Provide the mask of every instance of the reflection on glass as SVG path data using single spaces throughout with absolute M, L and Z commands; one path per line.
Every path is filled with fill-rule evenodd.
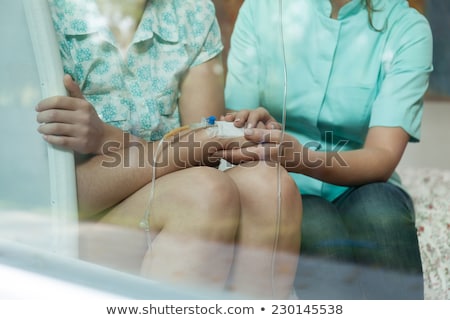
M 301 297 L 366 298 L 378 294 L 389 299 L 391 292 L 376 292 L 379 288 L 397 283 L 397 287 L 420 288 L 401 292 L 417 297 L 420 293 L 421 278 L 413 275 L 310 257 L 302 256 L 296 278 L 300 231 L 298 218 L 278 225 L 277 173 L 276 166 L 251 165 L 244 169 L 233 168 L 226 172 L 215 170 L 216 163 L 208 158 L 211 168 L 199 167 L 205 148 L 194 149 L 196 145 L 218 147 L 203 130 L 195 130 L 194 134 L 176 135 L 181 145 L 167 144 L 159 158 L 166 165 L 157 167 L 156 197 L 149 207 L 148 201 L 151 189 L 153 159 L 157 147 L 150 141 L 159 141 L 167 133 L 180 126 L 200 123 L 203 117 L 225 113 L 216 96 L 220 90 L 226 69 L 217 56 L 221 49 L 218 27 L 211 18 L 211 6 L 189 7 L 191 2 L 182 0 L 176 8 L 162 1 L 67 1 L 49 1 L 52 7 L 66 72 L 74 81 L 66 80 L 72 100 L 59 100 L 58 110 L 71 111 L 76 107 L 89 112 L 79 113 L 84 122 L 81 126 L 67 126 L 54 136 L 72 137 L 69 147 L 77 151 L 80 206 L 80 256 L 84 260 L 160 282 L 173 284 L 197 293 L 236 293 L 239 297 L 274 298 L 291 298 L 293 281 Z M 15 183 L 14 173 L 25 169 L 28 181 L 38 181 L 46 170 L 14 161 L 29 158 L 29 152 L 45 159 L 41 139 L 27 153 L 19 147 L 23 142 L 4 141 L 15 147 L 16 155 L 5 154 L 13 170 L 2 170 L 2 207 L 11 207 L 11 202 L 24 204 L 23 196 L 11 195 L 8 188 Z M 22 113 L 6 109 L 10 104 L 32 109 L 39 98 L 39 87 L 22 78 L 19 86 L 10 89 L 0 88 L 0 109 L 8 118 L 21 120 L 7 123 L 2 136 L 19 137 L 21 132 L 13 131 L 23 123 Z M 18 233 L 10 228 L 1 235 L 31 244 L 38 229 L 47 229 L 47 222 L 25 212 L 9 214 L 3 225 L 31 225 Z M 294 211 L 300 214 L 298 199 L 286 196 L 281 211 L 284 218 Z M 41 206 L 45 189 L 25 185 L 22 189 Z M 149 208 L 151 239 L 150 246 L 140 222 Z M 36 133 L 35 111 L 27 116 L 27 130 Z M 42 114 L 41 123 L 49 123 L 48 114 Z M 282 189 L 288 195 L 291 188 L 287 182 Z M 98 130 L 86 132 L 88 125 Z M 214 1 L 218 9 L 224 2 Z M 27 72 L 15 70 L 22 77 Z M 256 201 L 263 201 L 256 207 L 252 207 Z M 10 80 L 2 78 L 2 85 Z
M 213 4 L 208 2 L 180 1 L 87 1 L 50 1 L 55 28 L 57 32 L 65 71 L 70 77 L 65 77 L 65 84 L 70 96 L 41 103 L 38 108 L 39 129 L 49 143 L 73 149 L 77 154 L 78 201 L 80 210 L 80 257 L 86 260 L 153 279 L 183 286 L 187 285 L 257 297 L 288 298 L 291 294 L 298 258 L 301 214 L 300 195 L 284 169 L 280 169 L 272 163 L 250 162 L 246 165 L 216 169 L 219 164 L 216 151 L 232 146 L 233 137 L 214 136 L 209 129 L 214 123 L 203 123 L 201 118 L 225 115 L 223 96 L 224 74 L 220 55 L 222 48 L 219 26 L 215 18 Z M 279 173 L 282 200 L 280 209 L 277 195 Z M 152 190 L 152 202 L 147 203 Z M 147 233 L 140 227 L 149 228 Z

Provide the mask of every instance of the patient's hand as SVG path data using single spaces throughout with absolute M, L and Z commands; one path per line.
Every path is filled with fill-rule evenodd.
M 68 74 L 64 78 L 64 84 L 70 96 L 63 96 L 51 97 L 43 100 L 36 106 L 37 116 L 37 121 L 41 124 L 37 130 L 43 135 L 45 140 L 54 145 L 70 149 L 82 154 L 100 154 L 101 147 L 105 140 L 106 125 L 98 116 L 93 106 L 84 98 L 78 85 L 72 79 Z
M 300 150 L 302 150 L 302 145 L 293 137 L 287 134 L 282 134 L 282 131 L 277 129 L 253 128 L 248 128 L 244 130 L 246 142 L 241 142 L 240 148 L 227 148 L 216 152 L 215 156 L 221 157 L 230 162 L 236 164 L 252 161 L 262 161 L 279 162 L 286 168 L 295 166 L 299 161 Z
M 255 144 L 247 140 L 244 136 L 236 137 L 225 137 L 217 135 L 208 128 L 200 128 L 198 129 L 187 129 L 165 138 L 162 152 L 168 152 L 168 157 L 179 167 L 189 167 L 203 165 L 215 167 L 219 164 L 221 158 L 220 154 L 226 150 L 232 150 L 244 148 Z M 160 154 L 159 158 L 164 157 Z

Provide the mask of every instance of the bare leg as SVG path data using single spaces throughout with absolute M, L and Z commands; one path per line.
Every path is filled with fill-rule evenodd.
M 204 167 L 183 170 L 161 177 L 157 181 L 150 217 L 150 224 L 155 236 L 150 250 L 146 251 L 144 231 L 138 227 L 147 205 L 150 189 L 148 185 L 112 209 L 101 221 L 102 226 L 104 223 L 129 227 L 128 232 L 117 233 L 109 232 L 110 238 L 105 242 L 111 244 L 115 242 L 128 247 L 121 251 L 125 256 L 116 256 L 118 262 L 123 265 L 123 258 L 134 259 L 133 268 L 142 263 L 141 272 L 146 277 L 183 285 L 207 286 L 213 288 L 223 289 L 230 270 L 234 253 L 234 243 L 239 222 L 240 204 L 238 191 L 232 179 L 224 173 L 215 169 Z M 132 229 L 140 236 L 118 239 L 118 234 L 129 235 Z M 117 251 L 117 247 L 110 246 L 108 250 Z
M 159 232 L 143 263 L 143 272 L 151 276 L 199 285 L 206 285 L 223 289 L 230 270 L 234 253 L 234 243 L 239 221 L 240 208 L 239 195 L 233 181 L 224 173 L 215 169 L 205 168 L 193 168 L 185 172 L 182 179 L 188 182 L 186 189 L 181 194 L 177 194 L 177 201 L 175 202 L 171 193 L 177 183 L 172 179 L 166 182 L 161 180 L 157 192 L 157 200 L 154 204 L 154 210 L 159 213 L 150 218 L 150 222 Z M 175 264 L 173 268 L 168 268 L 167 263 Z
M 90 222 L 82 222 L 79 226 L 79 254 L 81 259 L 104 266 L 137 275 L 140 275 L 140 266 L 147 248 L 146 238 L 141 229 L 122 226 L 117 224 Z
M 240 292 L 245 292 L 256 297 L 272 299 L 287 299 L 291 293 L 297 266 L 300 243 L 300 235 L 302 211 L 301 198 L 296 184 L 282 167 L 281 181 L 282 199 L 279 226 L 277 220 L 277 168 L 272 164 L 261 162 L 248 164 L 244 167 L 236 167 L 226 171 L 235 182 L 240 192 L 241 206 L 241 218 L 237 240 L 237 247 L 232 275 L 230 279 L 230 289 Z
M 236 167 L 224 173 L 210 168 L 191 168 L 159 178 L 150 218 L 150 223 L 156 236 L 148 253 L 144 232 L 138 226 L 144 214 L 150 190 L 148 185 L 111 210 L 103 219 L 84 234 L 90 237 L 81 243 L 90 243 L 85 256 L 94 261 L 138 273 L 140 268 L 145 276 L 184 285 L 207 286 L 222 289 L 230 273 L 230 287 L 240 293 L 262 298 L 286 298 L 291 291 L 296 268 L 300 243 L 301 202 L 297 187 L 286 172 L 282 170 L 282 207 L 279 234 L 275 256 L 273 252 L 277 230 L 277 168 L 263 163 L 257 164 L 253 163 L 246 167 Z M 240 245 L 235 249 L 236 240 Z

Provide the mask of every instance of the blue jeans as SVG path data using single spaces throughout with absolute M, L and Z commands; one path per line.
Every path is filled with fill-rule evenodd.
M 421 273 L 422 269 L 417 234 L 415 226 L 414 208 L 411 198 L 401 188 L 389 183 L 373 183 L 351 189 L 334 201 L 330 202 L 320 197 L 307 195 L 303 196 L 303 216 L 301 253 L 307 255 L 318 255 L 336 260 L 347 261 L 411 273 Z

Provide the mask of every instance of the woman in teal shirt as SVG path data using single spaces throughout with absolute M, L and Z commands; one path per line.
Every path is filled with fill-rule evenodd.
M 414 221 L 414 211 L 410 197 L 402 188 L 395 170 L 408 142 L 419 142 L 423 100 L 432 66 L 432 38 L 428 22 L 404 0 L 343 1 L 327 0 L 246 0 L 241 8 L 232 36 L 226 83 L 226 107 L 231 110 L 242 110 L 227 116 L 227 120 L 235 122 L 237 126 L 247 126 L 247 139 L 257 142 L 279 142 L 280 127 L 275 121 L 281 122 L 284 102 L 286 97 L 286 128 L 283 164 L 292 174 L 302 195 L 304 215 L 302 230 L 302 253 L 315 254 L 402 270 L 421 272 L 421 263 Z M 224 153 L 231 161 L 242 160 L 238 151 Z M 284 98 L 285 70 L 287 89 Z M 248 159 L 250 151 L 243 156 Z

